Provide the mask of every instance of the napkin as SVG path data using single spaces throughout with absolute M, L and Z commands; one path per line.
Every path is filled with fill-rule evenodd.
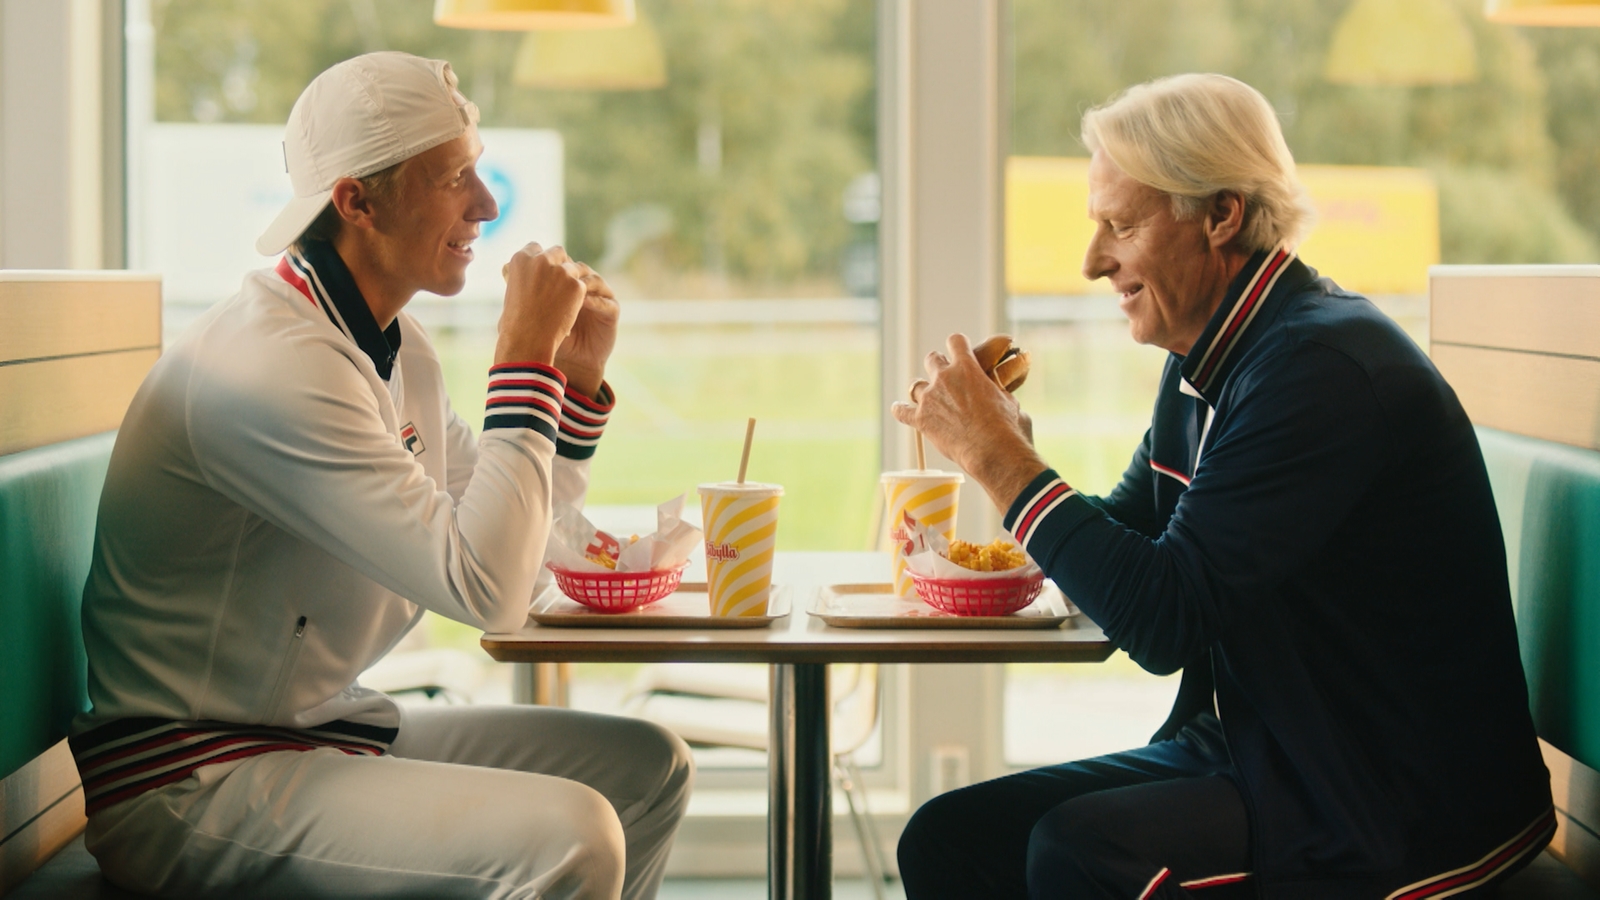
M 652 534 L 640 536 L 636 542 L 626 545 L 616 537 L 595 527 L 576 506 L 564 505 L 556 514 L 546 552 L 546 565 L 581 572 L 594 573 L 655 571 L 674 568 L 686 562 L 690 553 L 702 540 L 701 529 L 681 519 L 686 495 L 680 495 L 657 506 L 657 530 Z M 614 571 L 587 558 L 590 553 L 600 555 L 607 550 L 617 555 L 617 566 Z

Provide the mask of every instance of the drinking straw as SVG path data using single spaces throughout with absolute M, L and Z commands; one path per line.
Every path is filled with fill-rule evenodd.
M 755 417 L 748 418 L 743 448 L 738 474 L 737 483 L 741 484 L 745 483 L 746 472 L 749 459 L 754 429 L 756 422 Z
M 915 445 L 917 464 L 918 470 L 926 470 L 924 442 L 923 437 L 919 429 L 914 429 L 915 437 Z

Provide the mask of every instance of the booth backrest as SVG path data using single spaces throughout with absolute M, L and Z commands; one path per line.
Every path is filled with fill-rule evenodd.
M 1430 355 L 1456 392 L 1474 424 L 1573 446 L 1600 450 L 1600 265 L 1562 266 L 1435 266 L 1430 276 Z
M 1481 427 L 1479 433 L 1505 535 L 1521 650 L 1536 727 L 1544 740 L 1591 768 L 1600 769 L 1600 453 Z
M 1550 851 L 1600 890 L 1600 600 L 1600 266 L 1437 266 L 1430 273 L 1430 354 L 1477 427 L 1504 532 L 1523 663 L 1529 684 L 1531 708 L 1551 777 L 1559 823 Z
M 81 596 L 89 562 L 97 505 L 116 430 L 133 394 L 161 350 L 161 285 L 157 276 L 124 272 L 0 272 L 0 895 L 24 878 L 83 829 L 84 813 L 78 774 L 64 739 L 70 719 L 87 706 L 80 614 Z
M 31 271 L 0 271 L 0 455 L 116 429 L 143 377 L 159 355 L 161 344 L 161 286 L 157 276 L 129 272 Z
M 5 695 L 0 705 L 0 777 L 8 776 L 64 738 L 70 718 L 87 708 L 84 653 L 79 616 L 98 503 L 114 437 L 114 432 L 0 457 L 0 624 L 0 681 Z

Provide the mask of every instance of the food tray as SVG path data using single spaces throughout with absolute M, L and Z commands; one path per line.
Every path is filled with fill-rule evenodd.
M 822 589 L 809 613 L 831 626 L 847 628 L 955 629 L 1040 629 L 1057 628 L 1072 621 L 1080 613 L 1048 579 L 1039 596 L 1031 605 L 1011 615 L 994 617 L 959 616 L 939 611 L 916 599 L 904 599 L 894 595 L 889 583 L 833 585 Z
M 757 617 L 711 617 L 706 583 L 684 583 L 675 592 L 660 600 L 627 612 L 601 612 L 582 605 L 566 596 L 552 583 L 536 597 L 530 613 L 530 620 L 541 626 L 555 627 L 692 628 L 761 628 L 787 616 L 791 608 L 790 590 L 783 586 L 773 586 L 768 606 L 768 615 Z

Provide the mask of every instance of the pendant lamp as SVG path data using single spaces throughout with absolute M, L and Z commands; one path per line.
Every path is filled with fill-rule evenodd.
M 517 30 L 611 28 L 629 25 L 634 19 L 634 0 L 435 0 L 434 23 L 447 27 L 492 30 Z
M 628 26 L 620 28 L 582 31 L 531 31 L 523 38 L 513 65 L 512 81 L 515 86 L 545 89 L 610 90 L 647 90 L 663 87 L 667 80 L 665 56 L 659 35 L 649 21 L 641 16 Z
M 1600 26 L 1600 3 L 1593 0 L 1486 0 L 1485 15 L 1489 21 L 1504 24 L 1546 26 Z
M 1410 86 L 1463 84 L 1477 80 L 1478 75 L 1473 36 L 1448 0 L 1355 0 L 1337 23 L 1324 66 L 1324 78 L 1337 84 Z

